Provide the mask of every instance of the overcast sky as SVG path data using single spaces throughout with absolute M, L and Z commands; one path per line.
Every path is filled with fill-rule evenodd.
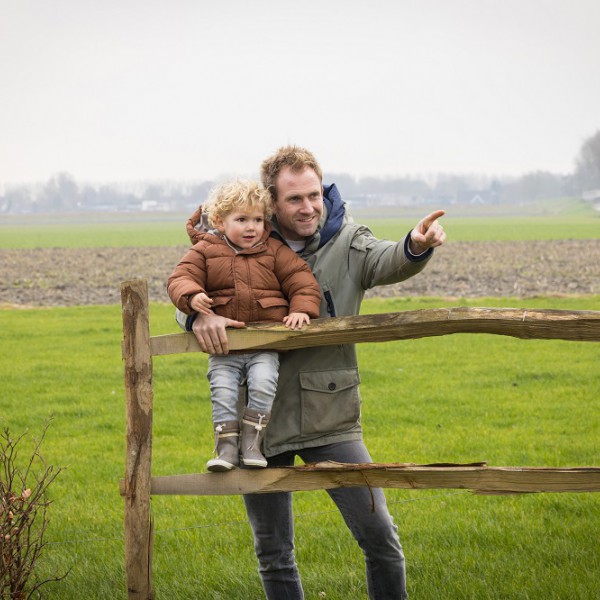
M 357 176 L 446 173 L 520 174 L 537 169 L 568 174 L 583 141 L 600 129 L 600 4 L 599 0 L 255 0 L 0 0 L 0 183 L 43 181 L 58 172 L 68 172 L 81 182 L 209 179 L 227 174 L 255 175 L 261 160 L 282 144 L 295 143 L 312 148 L 327 172 L 349 172 Z

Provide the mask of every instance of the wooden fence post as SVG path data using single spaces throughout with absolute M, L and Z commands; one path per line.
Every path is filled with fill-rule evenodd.
M 146 280 L 133 280 L 122 283 L 121 290 L 123 329 L 123 339 L 122 354 L 125 364 L 126 420 L 126 442 L 125 499 L 125 567 L 129 600 L 148 600 L 153 598 L 151 571 L 152 530 L 150 516 L 151 449 L 152 443 L 152 411 L 153 399 L 148 300 L 148 288 Z

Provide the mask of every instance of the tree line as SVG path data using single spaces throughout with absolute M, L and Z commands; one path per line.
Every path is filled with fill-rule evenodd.
M 335 182 L 346 200 L 353 206 L 410 205 L 435 203 L 441 206 L 448 204 L 525 204 L 540 200 L 567 197 L 578 197 L 600 189 L 600 130 L 584 141 L 576 158 L 573 173 L 559 174 L 540 170 L 513 177 L 499 177 L 469 174 L 435 174 L 425 177 L 367 177 L 357 178 L 347 173 L 329 173 L 325 183 Z M 40 185 L 21 185 L 8 187 L 0 193 L 0 213 L 29 213 L 91 211 L 184 211 L 196 207 L 205 200 L 210 190 L 217 182 L 211 180 L 193 183 L 175 182 L 140 182 L 136 184 L 80 184 L 70 173 L 62 172 L 52 176 L 48 181 Z

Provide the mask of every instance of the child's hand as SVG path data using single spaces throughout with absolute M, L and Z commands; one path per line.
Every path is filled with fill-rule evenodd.
M 308 315 L 304 313 L 291 313 L 282 319 L 284 324 L 291 329 L 302 329 L 303 324 L 310 324 L 310 319 Z
M 193 296 L 189 304 L 192 309 L 199 313 L 208 314 L 213 314 L 211 308 L 213 300 L 204 293 L 199 293 Z

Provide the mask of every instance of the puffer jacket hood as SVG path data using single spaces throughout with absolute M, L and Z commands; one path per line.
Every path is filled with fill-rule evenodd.
M 210 226 L 209 226 L 206 213 L 202 213 L 202 205 L 200 205 L 192 215 L 191 215 L 186 224 L 186 229 L 191 242 L 195 244 L 202 239 L 204 233 L 210 230 Z

